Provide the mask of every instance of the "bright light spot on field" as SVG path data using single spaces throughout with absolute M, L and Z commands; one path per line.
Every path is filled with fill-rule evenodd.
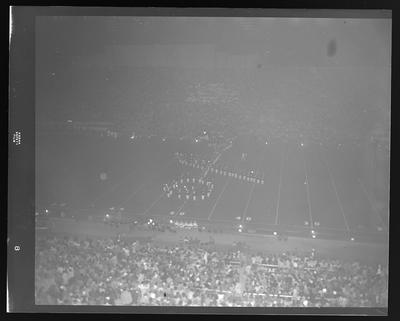
M 241 232 L 242 232 L 242 229 L 239 228 L 238 231 Z
M 310 231 L 312 232 L 310 233 L 315 234 L 315 231 L 313 230 Z
M 278 233 L 274 231 L 273 234 L 274 235 L 276 236 L 277 234 Z
M 355 240 L 354 237 L 350 237 L 352 238 L 349 240 L 354 241 Z
M 302 148 L 304 145 L 304 143 L 301 143 Z
M 315 239 L 317 237 L 314 235 L 312 235 L 312 238 Z

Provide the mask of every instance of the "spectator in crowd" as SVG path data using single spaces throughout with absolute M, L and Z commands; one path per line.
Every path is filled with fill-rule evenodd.
M 274 306 L 327 307 L 368 307 L 387 306 L 388 266 L 365 265 L 357 262 L 347 262 L 292 252 L 277 254 L 253 253 L 235 248 L 229 250 L 219 249 L 213 244 L 203 244 L 193 239 L 170 246 L 153 244 L 148 242 L 144 244 L 121 239 L 83 239 L 55 236 L 46 238 L 38 236 L 35 265 L 35 295 L 37 304 L 100 305 L 225 306 L 258 306 L 270 307 Z

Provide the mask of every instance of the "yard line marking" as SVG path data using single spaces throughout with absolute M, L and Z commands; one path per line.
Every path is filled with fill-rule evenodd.
M 104 191 L 99 193 L 99 195 L 90 203 L 92 204 L 96 204 L 100 199 L 106 195 L 111 193 L 111 192 L 115 191 L 115 189 L 127 180 L 135 171 L 132 171 L 131 174 L 129 174 L 123 177 L 118 181 L 110 188 Z
M 231 178 L 232 177 L 228 176 L 225 183 L 223 188 L 212 208 L 210 213 L 208 217 L 208 220 L 210 220 L 210 219 L 214 213 L 216 207 L 221 197 L 229 183 Z M 237 162 L 236 170 L 238 169 L 240 162 L 241 164 L 241 160 L 240 158 L 238 164 Z
M 276 210 L 275 225 L 278 225 L 279 207 L 280 203 L 280 199 L 282 180 L 282 172 L 286 154 L 287 153 L 288 145 L 286 145 L 286 149 L 283 149 L 282 154 L 280 170 L 280 179 L 278 187 L 278 194 Z
M 143 190 L 143 188 L 150 185 L 157 177 L 158 176 L 154 176 L 150 178 L 150 179 L 145 182 L 144 182 L 126 198 L 121 202 L 120 201 L 120 206 L 122 206 L 129 202 L 139 191 Z M 173 159 L 168 162 L 171 163 L 175 160 L 173 157 Z M 168 166 L 170 165 L 172 164 L 168 164 Z
M 149 208 L 145 210 L 146 211 L 142 213 L 142 215 L 146 215 L 151 208 L 153 208 L 156 203 L 164 196 L 165 192 L 163 192 L 149 207 Z
M 222 190 L 213 206 L 211 211 L 208 217 L 208 220 L 210 220 L 210 219 L 214 213 L 216 206 L 225 190 L 229 183 L 230 179 L 230 177 L 227 177 L 225 184 Z
M 135 195 L 146 186 L 149 182 L 144 182 L 126 198 L 121 202 L 120 201 L 120 206 L 121 206 L 125 205 L 128 201 L 132 199 L 134 196 Z
M 310 223 L 310 227 L 313 228 L 314 226 L 313 218 L 312 213 L 310 197 L 309 182 L 308 177 L 308 173 L 306 163 L 304 148 L 302 148 L 303 160 L 305 172 L 306 182 L 306 190 L 308 206 L 309 211 Z
M 327 161 L 323 160 L 321 156 L 321 160 L 324 164 L 327 169 L 327 171 L 334 189 L 336 196 L 343 218 L 346 228 L 347 232 L 350 232 L 350 229 L 345 215 L 341 201 L 338 194 L 335 182 L 328 165 Z M 321 155 L 320 151 L 319 154 Z
M 361 180 L 359 178 L 358 180 L 359 184 L 361 185 L 362 189 L 366 195 L 367 198 L 369 203 L 375 214 L 379 219 L 381 223 L 385 224 L 383 220 L 376 207 L 372 201 L 370 197 L 370 195 L 367 190 L 365 186 Z
M 179 215 L 179 214 L 183 209 L 187 202 L 187 200 L 185 200 L 181 206 L 177 209 L 176 213 Z
M 249 195 L 244 211 L 242 215 L 242 221 L 244 224 L 244 220 L 247 215 L 247 212 L 250 201 L 251 200 L 252 194 L 256 185 L 257 184 L 253 182 L 253 184 L 250 191 Z

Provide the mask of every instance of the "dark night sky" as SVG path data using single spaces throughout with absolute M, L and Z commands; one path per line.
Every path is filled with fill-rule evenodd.
M 86 69 L 90 66 L 100 69 L 122 66 L 139 66 L 143 63 L 150 64 L 149 60 L 158 58 L 144 58 L 137 53 L 144 48 L 150 52 L 153 45 L 167 45 L 178 53 L 186 45 L 207 45 L 221 55 L 250 55 L 252 68 L 262 67 L 266 72 L 258 77 L 267 83 L 278 76 L 291 81 L 281 81 L 285 96 L 265 97 L 273 101 L 281 101 L 286 104 L 294 103 L 305 106 L 313 102 L 314 98 L 304 92 L 304 96 L 297 94 L 308 84 L 317 104 L 328 99 L 332 109 L 336 105 L 390 111 L 391 20 L 383 19 L 253 18 L 121 17 L 42 17 L 37 19 L 36 30 L 36 62 L 37 110 L 40 115 L 56 110 L 53 105 L 73 103 L 80 100 L 79 91 L 73 89 L 85 75 Z M 139 47 L 144 44 L 150 47 Z M 373 112 L 371 117 L 377 117 Z M 304 72 L 297 72 L 299 68 Z

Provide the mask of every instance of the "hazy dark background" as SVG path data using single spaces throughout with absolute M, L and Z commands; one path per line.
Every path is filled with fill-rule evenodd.
M 104 112 L 103 118 L 110 118 L 110 106 L 105 101 L 101 94 L 111 83 L 118 88 L 118 79 L 111 80 L 107 75 L 119 70 L 133 70 L 137 68 L 172 68 L 188 74 L 192 70 L 200 70 L 211 75 L 221 69 L 230 71 L 257 83 L 256 93 L 266 109 L 270 106 L 293 106 L 302 110 L 328 109 L 336 116 L 333 120 L 341 130 L 356 127 L 364 133 L 387 116 L 390 109 L 390 94 L 391 22 L 387 19 L 249 18 L 136 17 L 41 17 L 37 21 L 36 37 L 37 81 L 37 101 L 36 110 L 39 117 L 60 118 L 64 109 L 76 110 L 78 119 L 82 105 L 88 105 L 98 112 Z M 132 88 L 142 80 L 133 76 L 131 83 Z M 161 91 L 154 89 L 154 96 L 160 95 Z M 131 105 L 120 108 L 136 108 Z M 352 114 L 362 115 L 361 119 Z M 119 113 L 114 108 L 113 114 Z

